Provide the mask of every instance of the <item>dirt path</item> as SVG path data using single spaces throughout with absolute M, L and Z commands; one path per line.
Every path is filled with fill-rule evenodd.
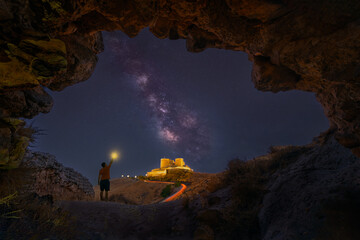
M 161 192 L 168 184 L 166 183 L 148 183 L 140 180 L 128 178 L 118 178 L 114 179 L 111 179 L 110 184 L 109 201 L 116 202 L 125 204 L 142 205 L 154 203 L 162 201 Z M 99 185 L 94 186 L 95 196 L 95 200 L 100 201 L 100 190 Z
M 142 240 L 189 239 L 193 239 L 193 234 L 196 227 L 196 219 L 193 212 L 183 205 L 184 200 L 180 199 L 174 201 L 144 205 L 135 205 L 123 204 L 116 202 L 107 202 L 95 201 L 91 202 L 79 201 L 63 201 L 58 203 L 63 209 L 69 211 L 76 219 L 77 228 L 82 233 L 76 239 L 114 240 L 121 239 Z M 110 195 L 122 194 L 128 199 L 141 204 L 157 200 L 161 191 L 168 183 L 149 183 L 127 179 L 114 179 L 111 183 L 111 188 Z M 181 191 L 190 196 L 205 193 L 209 183 L 220 181 L 216 174 L 204 174 L 196 173 L 192 178 L 189 184 L 188 188 L 180 187 Z M 100 193 L 97 185 L 95 191 L 97 195 Z
M 76 219 L 77 224 L 82 233 L 77 239 L 97 239 L 101 240 L 124 239 L 170 239 L 192 239 L 191 235 L 193 224 L 189 219 L 190 212 L 181 205 L 181 200 L 158 204 L 144 205 L 123 205 L 118 203 L 108 202 L 61 201 L 59 205 L 65 210 L 69 211 Z
M 173 201 L 177 199 L 182 194 L 183 194 L 186 189 L 187 188 L 185 184 L 181 184 L 181 187 L 174 193 L 165 199 L 161 201 L 163 203 Z M 173 182 L 167 182 L 157 181 L 153 181 L 145 180 L 144 182 L 150 183 L 154 183 L 171 184 L 176 184 Z

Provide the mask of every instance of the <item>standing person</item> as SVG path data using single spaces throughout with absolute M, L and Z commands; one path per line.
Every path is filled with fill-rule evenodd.
M 98 183 L 100 186 L 100 197 L 101 201 L 106 200 L 104 201 L 108 201 L 108 192 L 110 189 L 110 168 L 114 160 L 112 159 L 110 162 L 110 164 L 108 166 L 104 161 L 101 165 L 102 167 L 99 172 Z M 104 200 L 103 193 L 105 189 L 105 198 Z

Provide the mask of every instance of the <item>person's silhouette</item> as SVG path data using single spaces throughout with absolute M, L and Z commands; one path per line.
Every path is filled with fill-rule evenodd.
M 110 168 L 113 162 L 113 158 L 110 162 L 110 164 L 108 165 L 104 162 L 101 164 L 102 168 L 100 169 L 98 179 L 98 183 L 100 186 L 100 197 L 101 201 L 106 200 L 104 201 L 108 201 L 108 191 L 110 191 Z M 103 193 L 105 189 L 105 198 L 104 200 Z

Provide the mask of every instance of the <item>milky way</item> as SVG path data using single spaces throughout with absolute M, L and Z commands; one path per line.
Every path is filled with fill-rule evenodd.
M 205 122 L 194 109 L 190 109 L 176 97 L 176 93 L 170 92 L 160 73 L 155 72 L 151 62 L 141 57 L 141 52 L 138 51 L 136 47 L 131 45 L 130 40 L 115 33 L 106 34 L 107 47 L 110 47 L 115 57 L 115 63 L 121 67 L 124 73 L 130 75 L 134 86 L 138 89 L 139 95 L 148 108 L 150 116 L 154 119 L 158 136 L 180 157 L 186 157 L 190 161 L 198 161 L 208 154 L 210 147 L 210 136 L 206 126 Z

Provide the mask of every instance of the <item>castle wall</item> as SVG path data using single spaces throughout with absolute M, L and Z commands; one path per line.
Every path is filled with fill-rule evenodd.
M 173 161 L 167 158 L 163 158 L 161 159 L 160 168 L 166 168 L 171 166 L 171 162 Z
M 152 170 L 151 172 L 147 172 L 146 176 L 148 177 L 152 177 L 165 176 L 167 174 L 167 170 L 166 169 L 164 170 Z
M 169 171 L 176 171 L 180 170 L 187 171 L 194 171 L 186 165 L 183 158 L 176 158 L 175 161 L 167 158 L 162 158 L 160 164 L 160 168 L 154 169 L 150 172 L 147 172 L 146 176 L 150 177 L 154 177 L 165 176 L 168 172 Z
M 175 161 L 175 166 L 178 167 L 184 167 L 185 166 L 185 162 L 184 162 L 183 158 L 176 158 Z

